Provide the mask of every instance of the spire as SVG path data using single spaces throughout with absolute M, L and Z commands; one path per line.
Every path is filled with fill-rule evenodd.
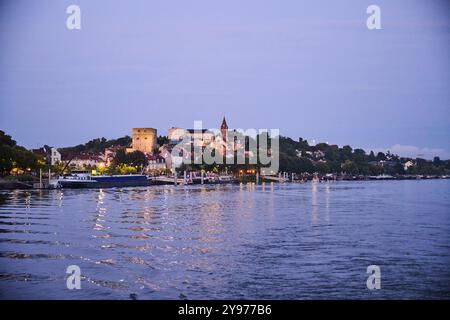
M 221 129 L 228 129 L 228 126 L 224 115 L 223 120 L 221 125 Z

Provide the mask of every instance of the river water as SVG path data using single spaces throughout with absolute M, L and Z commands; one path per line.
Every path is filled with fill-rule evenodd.
M 0 298 L 5 299 L 179 299 L 398 299 L 450 299 L 450 180 L 422 180 L 418 181 L 329 182 L 325 183 L 195 186 L 157 186 L 137 188 L 93 190 L 60 190 L 30 191 L 20 190 L 0 193 Z M 379 265 L 381 273 L 381 290 L 369 290 L 366 286 L 368 265 Z M 68 290 L 66 268 L 75 264 L 81 269 L 81 289 Z

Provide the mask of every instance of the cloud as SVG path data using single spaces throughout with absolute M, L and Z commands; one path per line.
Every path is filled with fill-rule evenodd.
M 374 149 L 374 152 L 386 152 L 388 149 L 392 154 L 396 154 L 404 157 L 419 158 L 432 159 L 436 156 L 439 156 L 443 160 L 450 159 L 450 151 L 440 148 L 426 148 L 428 147 L 421 148 L 416 146 L 396 144 L 389 148 L 378 148 Z

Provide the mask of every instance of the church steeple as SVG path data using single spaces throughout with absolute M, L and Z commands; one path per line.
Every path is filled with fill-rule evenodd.
M 223 141 L 227 142 L 228 126 L 224 115 L 223 120 L 221 126 L 221 133 Z
M 223 120 L 221 125 L 221 129 L 228 129 L 228 126 L 224 115 Z

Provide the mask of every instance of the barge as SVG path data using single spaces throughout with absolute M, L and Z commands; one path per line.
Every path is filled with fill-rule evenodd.
M 100 188 L 123 187 L 127 187 L 148 186 L 152 184 L 152 180 L 145 175 L 132 174 L 128 175 L 92 175 L 85 171 L 75 171 L 70 174 L 63 176 L 57 180 L 57 187 L 64 188 Z

